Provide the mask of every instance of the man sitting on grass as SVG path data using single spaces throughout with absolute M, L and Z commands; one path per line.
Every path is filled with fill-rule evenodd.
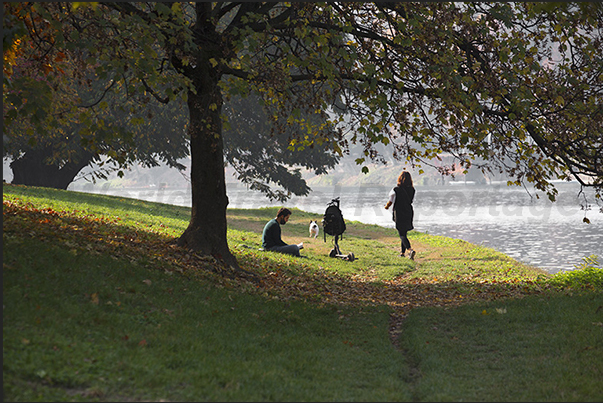
M 300 257 L 300 249 L 303 249 L 303 242 L 299 244 L 286 244 L 281 238 L 281 225 L 285 225 L 289 219 L 292 212 L 288 209 L 283 207 L 278 210 L 276 218 L 271 219 L 264 227 L 262 237 L 262 245 L 265 250 L 270 251 L 274 251 Z

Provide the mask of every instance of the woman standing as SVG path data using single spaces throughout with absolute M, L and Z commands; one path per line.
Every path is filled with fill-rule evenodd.
M 393 220 L 396 224 L 397 229 L 401 240 L 401 251 L 400 256 L 404 258 L 407 249 L 409 252 L 409 258 L 413 261 L 416 253 L 411 247 L 410 242 L 406 233 L 414 228 L 413 223 L 414 212 L 412 204 L 415 193 L 411 176 L 409 172 L 403 171 L 399 176 L 397 180 L 397 186 L 393 188 L 389 195 L 389 199 L 385 207 L 387 210 L 393 203 Z

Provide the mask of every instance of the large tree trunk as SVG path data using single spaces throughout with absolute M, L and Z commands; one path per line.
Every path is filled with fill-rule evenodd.
M 200 81 L 197 94 L 188 93 L 188 103 L 190 118 L 189 130 L 191 155 L 191 174 L 192 202 L 191 219 L 188 227 L 178 240 L 179 245 L 198 251 L 203 254 L 213 256 L 227 265 L 239 268 L 236 259 L 230 252 L 227 241 L 227 230 L 226 211 L 228 203 L 226 191 L 223 150 L 223 143 L 221 117 L 222 99 L 217 80 L 213 80 L 205 74 L 201 79 L 197 76 Z
M 52 156 L 53 152 L 52 148 L 48 146 L 40 149 L 33 149 L 26 151 L 24 155 L 10 163 L 13 174 L 13 178 L 12 183 L 21 185 L 47 187 L 59 189 L 66 189 L 78 173 L 93 160 L 94 154 L 83 150 L 77 155 L 72 156 L 70 161 L 61 166 L 54 164 L 47 164 L 45 161 Z
M 224 58 L 227 49 L 217 33 L 212 16 L 212 3 L 199 2 L 195 3 L 196 19 L 193 29 L 197 46 L 192 63 L 181 67 L 184 74 L 192 80 L 196 93 L 189 91 L 187 100 L 189 111 L 189 128 L 191 159 L 191 177 L 192 199 L 191 219 L 188 227 L 178 240 L 178 245 L 192 249 L 206 255 L 211 255 L 228 266 L 240 269 L 228 246 L 226 211 L 228 203 L 225 179 L 221 114 L 222 110 L 222 96 L 220 86 L 221 74 L 211 63 Z

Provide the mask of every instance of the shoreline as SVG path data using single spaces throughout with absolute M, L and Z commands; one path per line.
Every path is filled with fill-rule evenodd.
M 603 215 L 593 211 L 590 225 L 582 222 L 582 211 L 575 207 L 568 208 L 568 195 L 561 194 L 558 202 L 552 203 L 547 200 L 535 199 L 532 204 L 508 206 L 498 202 L 498 195 L 502 190 L 491 185 L 445 186 L 423 186 L 418 186 L 414 223 L 415 231 L 457 239 L 461 239 L 474 244 L 493 248 L 521 262 L 541 268 L 552 274 L 557 272 L 574 270 L 576 265 L 581 263 L 583 258 L 592 255 L 603 256 Z M 319 217 L 323 214 L 327 204 L 333 197 L 341 196 L 341 208 L 345 220 L 375 225 L 393 230 L 394 226 L 389 211 L 383 209 L 381 204 L 377 204 L 378 195 L 387 193 L 388 188 L 383 185 L 362 186 L 358 188 L 348 187 L 320 188 L 304 198 L 295 196 L 286 203 L 271 202 L 258 192 L 249 192 L 243 185 L 238 185 L 228 190 L 230 202 L 228 209 L 248 209 L 283 206 L 294 207 Z M 190 195 L 185 188 L 112 188 L 108 186 L 94 191 L 79 190 L 75 191 L 97 194 L 104 194 L 181 206 L 190 207 Z M 507 197 L 525 198 L 525 190 L 516 187 Z M 575 184 L 564 184 L 565 188 L 575 189 Z M 484 200 L 483 206 L 479 204 L 481 196 Z M 485 202 L 495 199 L 490 205 Z

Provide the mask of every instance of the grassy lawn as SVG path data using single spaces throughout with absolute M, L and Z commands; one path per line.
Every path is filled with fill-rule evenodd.
M 414 262 L 398 256 L 399 241 L 395 230 L 349 221 L 340 247 L 343 253 L 353 252 L 358 259 L 350 262 L 328 257 L 332 240 L 308 238 L 308 222 L 321 216 L 295 209 L 283 232 L 285 242 L 304 242 L 301 259 L 259 250 L 263 225 L 275 215 L 277 209 L 228 209 L 228 243 L 245 273 L 223 267 L 217 260 L 174 246 L 172 241 L 187 228 L 189 208 L 130 199 L 4 184 L 3 191 L 3 400 L 8 401 L 453 401 L 603 401 L 603 271 L 596 259 L 586 260 L 579 271 L 552 276 L 491 249 L 448 238 L 411 232 L 410 239 L 418 253 Z

